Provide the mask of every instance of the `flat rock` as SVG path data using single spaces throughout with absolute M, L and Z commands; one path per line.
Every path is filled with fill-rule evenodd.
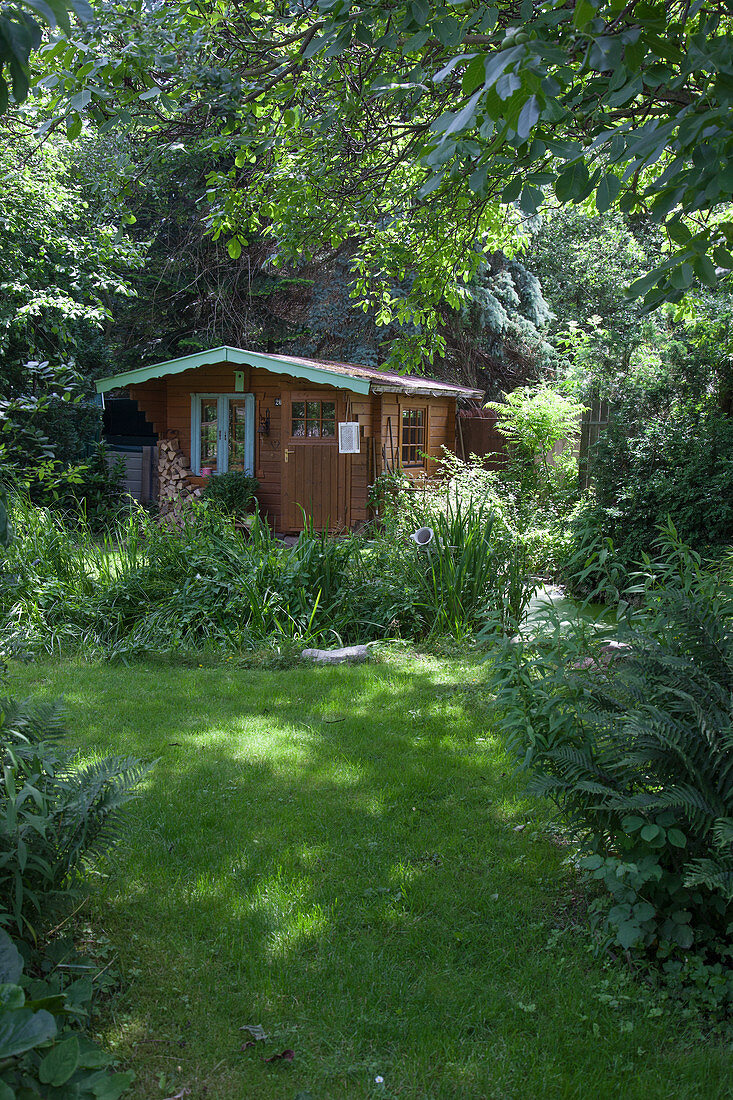
M 301 654 L 301 658 L 323 664 L 357 663 L 366 661 L 369 655 L 367 645 L 363 644 L 336 649 L 326 650 L 314 648 L 304 649 Z

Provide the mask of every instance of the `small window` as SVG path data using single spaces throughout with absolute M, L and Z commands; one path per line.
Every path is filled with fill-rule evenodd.
M 293 401 L 291 409 L 291 430 L 292 438 L 316 438 L 335 439 L 336 410 L 335 401 Z
M 403 408 L 401 420 L 401 462 L 403 467 L 423 466 L 424 462 L 422 455 L 425 449 L 426 440 L 425 433 L 426 413 L 424 409 L 408 408 Z
M 210 468 L 214 474 L 217 470 L 218 446 L 218 402 L 217 398 L 201 400 L 200 439 L 200 464 L 202 468 Z

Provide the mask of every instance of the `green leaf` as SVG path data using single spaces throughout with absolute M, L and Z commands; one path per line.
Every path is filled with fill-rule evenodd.
M 600 181 L 596 194 L 596 207 L 599 213 L 602 213 L 609 209 L 615 200 L 619 193 L 621 188 L 621 181 L 615 174 L 607 174 Z
M 25 996 L 23 990 L 20 986 L 10 983 L 4 983 L 0 985 L 0 1011 L 5 1010 L 13 1010 L 22 1008 L 25 1003 Z
M 523 141 L 527 139 L 531 131 L 538 121 L 540 114 L 540 108 L 539 101 L 536 95 L 532 95 L 524 104 L 520 112 L 516 129 L 518 135 Z
M 517 200 L 522 188 L 522 177 L 516 176 L 506 186 L 502 194 L 502 202 L 508 205 Z
M 673 931 L 672 936 L 679 946 L 685 949 L 689 949 L 692 945 L 694 941 L 694 934 L 689 925 L 679 925 Z
M 694 276 L 692 265 L 688 263 L 684 263 L 673 270 L 670 277 L 670 282 L 673 287 L 677 289 L 687 289 L 692 283 Z
M 71 98 L 69 102 L 70 107 L 78 111 L 83 109 L 90 103 L 92 98 L 91 93 L 88 89 L 84 88 L 83 90 Z
M 652 824 L 646 824 L 641 830 L 641 836 L 644 841 L 651 842 L 656 840 L 661 836 L 662 831 L 658 825 Z
M 88 22 L 94 19 L 94 12 L 87 0 L 68 0 L 69 5 L 81 22 Z
M 683 848 L 687 846 L 687 839 L 684 833 L 680 830 L 676 828 L 670 828 L 667 832 L 667 838 L 670 844 L 676 847 Z
M 402 48 L 402 53 L 407 54 L 418 51 L 426 44 L 430 37 L 430 32 L 427 30 L 421 30 L 409 38 L 404 44 Z
M 35 1012 L 26 1008 L 5 1013 L 0 1016 L 0 1061 L 17 1055 L 47 1042 L 55 1037 L 57 1030 L 55 1019 L 46 1011 Z
M 58 1087 L 66 1083 L 75 1071 L 79 1062 L 79 1044 L 76 1036 L 72 1035 L 63 1041 L 56 1043 L 41 1062 L 38 1070 L 39 1078 L 42 1083 Z
M 656 270 L 649 273 L 643 277 L 633 282 L 626 291 L 626 295 L 630 298 L 643 297 L 650 289 L 656 285 L 660 278 L 660 273 Z
M 111 1064 L 113 1057 L 91 1040 L 86 1037 L 83 1033 L 78 1036 L 79 1046 L 79 1068 L 92 1069 L 104 1068 Z
M 93 1092 L 96 1100 L 119 1100 L 119 1098 L 129 1087 L 135 1079 L 135 1074 L 131 1071 L 113 1074 L 108 1076 L 94 1087 Z
M 81 134 L 82 126 L 82 118 L 77 114 L 69 117 L 66 123 L 66 133 L 69 140 L 73 140 Z
M 238 259 L 242 253 L 242 245 L 238 238 L 232 238 L 227 245 L 227 249 L 229 254 L 232 259 Z
M 639 902 L 633 906 L 633 912 L 636 919 L 641 922 L 647 921 L 653 918 L 656 911 L 653 905 L 648 902 Z
M 595 5 L 589 0 L 579 0 L 576 4 L 573 19 L 573 24 L 576 28 L 580 28 L 595 19 L 597 13 Z
M 636 831 L 645 825 L 645 820 L 639 816 L 633 815 L 627 815 L 622 821 L 622 827 L 626 833 L 631 833 Z
M 0 982 L 16 984 L 20 978 L 23 970 L 23 961 L 21 956 L 7 932 L 0 928 Z
M 462 83 L 462 91 L 469 96 L 478 87 L 483 85 L 485 81 L 485 57 L 482 53 L 473 57 L 466 69 L 463 76 Z
M 590 179 L 587 167 L 583 161 L 577 161 L 565 168 L 557 177 L 554 187 L 558 200 L 563 203 L 569 201 L 580 202 L 585 196 L 590 183 Z
M 702 254 L 696 256 L 693 261 L 693 268 L 697 276 L 708 286 L 717 286 L 717 278 L 715 268 L 708 256 Z
M 467 127 L 473 120 L 478 101 L 481 94 L 481 88 L 473 94 L 469 100 L 461 110 L 455 114 L 450 124 L 445 131 L 442 141 L 451 134 L 459 131 Z
M 544 200 L 544 194 L 540 189 L 530 186 L 525 186 L 522 190 L 519 204 L 522 211 L 529 216 L 534 216 Z
M 621 947 L 627 950 L 637 944 L 642 937 L 639 924 L 635 921 L 624 921 L 617 927 L 617 940 Z
M 27 96 L 30 88 L 27 65 L 25 63 L 21 64 L 16 58 L 11 58 L 9 65 L 12 81 L 13 95 L 17 103 L 23 102 Z
M 678 218 L 674 218 L 666 223 L 667 232 L 671 240 L 680 245 L 684 245 L 690 240 L 692 233 L 686 224 Z
M 473 172 L 469 179 L 469 186 L 472 191 L 477 194 L 481 193 L 485 187 L 487 176 L 487 165 L 482 165 Z
M 451 16 L 438 20 L 435 26 L 435 33 L 440 42 L 447 47 L 453 47 L 457 45 L 460 40 L 461 34 L 461 27 L 459 22 Z
M 27 6 L 40 15 L 49 26 L 53 28 L 58 24 L 67 32 L 70 30 L 70 24 L 67 7 L 63 0 L 25 0 Z

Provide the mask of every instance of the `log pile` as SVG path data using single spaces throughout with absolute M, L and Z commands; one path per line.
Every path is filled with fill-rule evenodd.
M 192 473 L 181 450 L 177 438 L 159 441 L 158 450 L 159 504 L 161 515 L 177 514 L 194 499 L 201 496 L 202 489 L 191 484 Z

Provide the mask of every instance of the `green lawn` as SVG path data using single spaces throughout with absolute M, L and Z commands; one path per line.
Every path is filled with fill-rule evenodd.
M 705 1042 L 651 992 L 593 958 L 577 928 L 577 891 L 552 836 L 547 808 L 525 798 L 486 716 L 480 666 L 392 653 L 372 666 L 256 673 L 234 667 L 126 667 L 68 662 L 11 666 L 7 691 L 68 699 L 74 740 L 83 749 L 160 758 L 132 812 L 106 878 L 96 878 L 91 906 L 94 922 L 113 940 L 129 985 L 115 1006 L 104 1039 L 137 1073 L 136 1099 L 170 1097 L 187 1086 L 191 1100 L 402 1098 L 409 1100 L 536 1098 L 715 1098 L 733 1096 L 730 1054 L 716 1041 Z M 261 1024 L 270 1038 L 242 1051 L 247 1024 Z M 295 1051 L 292 1063 L 262 1060 L 287 1048 Z

